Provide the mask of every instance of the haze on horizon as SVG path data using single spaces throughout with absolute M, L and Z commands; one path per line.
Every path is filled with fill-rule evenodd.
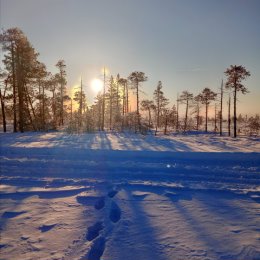
M 260 107 L 258 100 L 260 96 L 259 84 L 260 80 L 260 33 L 259 29 L 260 19 L 260 2 L 256 0 L 226 0 L 214 1 L 200 0 L 196 1 L 184 0 L 156 0 L 131 1 L 123 0 L 104 0 L 90 1 L 78 0 L 74 1 L 64 0 L 53 1 L 49 0 L 0 0 L 0 19 L 1 29 L 7 29 L 11 27 L 20 27 L 40 55 L 40 59 L 51 72 L 56 72 L 55 64 L 60 59 L 64 59 L 67 66 L 67 86 L 71 88 L 79 84 L 80 76 L 82 76 L 88 100 L 91 104 L 96 93 L 90 88 L 92 79 L 102 79 L 102 67 L 107 67 L 110 73 L 115 76 L 118 72 L 122 77 L 127 77 L 132 71 L 139 70 L 145 72 L 149 80 L 143 84 L 144 98 L 151 98 L 158 81 L 162 80 L 164 93 L 171 101 L 171 105 L 175 102 L 177 94 L 184 90 L 188 90 L 196 95 L 205 87 L 209 87 L 218 93 L 222 78 L 225 80 L 224 70 L 231 65 L 243 65 L 251 72 L 251 76 L 244 82 L 250 92 L 246 95 L 239 94 L 239 100 L 238 113 L 251 114 L 259 113 Z

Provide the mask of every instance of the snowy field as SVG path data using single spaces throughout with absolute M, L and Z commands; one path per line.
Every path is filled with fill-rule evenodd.
M 0 259 L 40 259 L 137 260 L 183 260 L 190 259 L 219 260 L 260 259 L 260 138 L 243 137 L 236 139 L 203 134 L 190 136 L 179 135 L 154 137 L 116 133 L 104 133 L 73 135 L 57 132 L 50 133 L 0 134 L 1 141 L 0 152 L 1 167 L 0 204 Z

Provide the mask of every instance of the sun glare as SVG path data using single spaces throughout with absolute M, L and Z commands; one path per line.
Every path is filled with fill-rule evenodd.
M 103 82 L 101 80 L 97 79 L 93 79 L 91 83 L 91 86 L 92 90 L 96 92 L 97 93 L 101 91 L 103 87 Z

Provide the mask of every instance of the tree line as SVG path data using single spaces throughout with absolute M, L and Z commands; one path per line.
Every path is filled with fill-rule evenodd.
M 201 130 L 204 121 L 204 131 L 208 132 L 209 117 L 208 113 L 210 104 L 215 101 L 214 126 L 214 131 L 223 136 L 223 105 L 224 88 L 230 90 L 228 102 L 228 134 L 231 135 L 231 125 L 233 125 L 233 136 L 236 137 L 238 132 L 237 125 L 238 118 L 237 113 L 237 97 L 239 92 L 245 94 L 249 91 L 242 83 L 251 73 L 242 66 L 232 65 L 224 71 L 227 79 L 225 84 L 221 82 L 220 93 L 215 92 L 209 88 L 204 88 L 197 96 L 186 90 L 178 95 L 175 105 L 169 107 L 169 100 L 163 92 L 163 83 L 159 81 L 153 93 L 153 99 L 140 100 L 142 89 L 142 83 L 149 79 L 142 71 L 133 71 L 128 77 L 124 78 L 119 75 L 108 77 L 104 71 L 104 81 L 103 90 L 96 97 L 93 105 L 87 104 L 87 96 L 83 89 L 82 81 L 79 89 L 71 96 L 67 95 L 66 65 L 64 60 L 58 60 L 56 64 L 57 71 L 54 75 L 47 71 L 46 65 L 38 60 L 39 55 L 24 34 L 19 28 L 12 28 L 4 31 L 0 36 L 0 40 L 4 54 L 3 65 L 0 75 L 1 79 L 1 85 L 0 94 L 3 131 L 6 132 L 7 121 L 12 122 L 13 132 L 36 131 L 65 128 L 70 132 L 116 130 L 131 130 L 137 133 L 144 133 L 152 130 L 156 136 L 159 130 L 166 134 L 170 131 L 185 132 L 192 130 Z M 259 115 L 254 116 L 242 121 L 247 124 L 250 133 L 259 133 Z M 134 94 L 136 102 L 134 112 L 131 106 L 131 99 Z M 184 108 L 184 119 L 180 114 L 180 107 Z M 233 103 L 233 115 L 231 115 L 231 95 Z M 202 106 L 204 107 L 205 115 L 202 114 Z

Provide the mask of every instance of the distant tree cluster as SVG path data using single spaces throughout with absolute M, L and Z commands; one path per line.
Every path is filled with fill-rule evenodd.
M 47 71 L 46 66 L 38 60 L 39 53 L 37 53 L 21 30 L 17 28 L 12 28 L 3 32 L 0 36 L 0 41 L 5 54 L 3 62 L 5 69 L 1 71 L 1 82 L 3 86 L 3 91 L 1 91 L 1 102 L 3 123 L 4 131 L 6 131 L 6 124 L 7 118 L 13 120 L 13 131 L 17 133 L 18 129 L 21 132 L 32 130 L 36 131 L 43 130 L 47 130 L 51 128 L 55 129 L 64 124 L 64 100 L 69 97 L 66 94 L 66 66 L 63 60 L 58 61 L 56 65 L 58 72 L 54 75 Z
M 260 121 L 258 115 L 249 118 L 240 116 L 237 119 L 237 96 L 240 91 L 245 95 L 248 91 L 241 82 L 251 75 L 243 66 L 230 66 L 225 72 L 227 79 L 226 83 L 221 83 L 220 93 L 216 93 L 208 87 L 203 89 L 199 94 L 195 95 L 186 90 L 179 94 L 175 105 L 169 107 L 169 100 L 163 92 L 163 85 L 160 80 L 154 90 L 152 100 L 147 99 L 141 100 L 142 83 L 149 79 L 144 72 L 134 71 L 128 77 L 124 78 L 119 75 L 108 77 L 104 71 L 104 82 L 103 91 L 97 95 L 93 105 L 87 105 L 87 97 L 82 86 L 82 81 L 79 89 L 72 96 L 67 95 L 66 66 L 64 59 L 56 62 L 57 73 L 53 75 L 49 72 L 44 64 L 37 59 L 39 55 L 32 46 L 22 31 L 17 28 L 12 28 L 2 32 L 0 40 L 5 55 L 3 60 L 4 68 L 1 68 L 1 86 L 0 93 L 3 130 L 7 131 L 7 122 L 12 122 L 13 132 L 36 131 L 43 131 L 66 128 L 70 132 L 87 132 L 111 130 L 117 131 L 130 130 L 136 133 L 145 133 L 152 130 L 156 136 L 159 131 L 166 134 L 171 131 L 178 132 L 199 131 L 204 130 L 208 132 L 208 123 L 213 123 L 215 132 L 223 135 L 223 122 L 227 123 L 228 127 L 227 131 L 230 136 L 232 123 L 234 138 L 239 133 L 251 135 L 259 135 Z M 229 90 L 228 109 L 228 120 L 223 119 L 223 105 L 224 86 Z M 214 117 L 209 119 L 209 108 L 214 102 Z M 134 96 L 136 111 L 132 111 L 131 104 Z M 233 94 L 233 116 L 231 116 L 231 94 Z M 182 108 L 184 117 L 179 113 Z M 240 124 L 243 128 L 237 126 L 237 122 Z

